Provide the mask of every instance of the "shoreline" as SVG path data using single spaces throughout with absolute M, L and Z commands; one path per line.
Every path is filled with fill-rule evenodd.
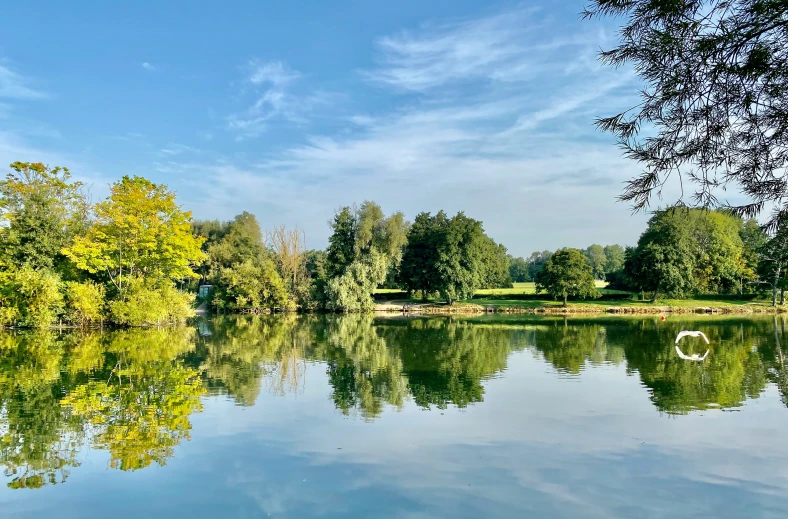
M 456 304 L 452 306 L 433 303 L 405 303 L 399 304 L 385 303 L 375 305 L 374 313 L 381 314 L 447 315 L 521 314 L 544 315 L 642 315 L 678 314 L 731 315 L 774 314 L 788 313 L 788 306 L 771 306 L 752 304 L 716 306 L 712 305 L 685 306 L 665 305 L 619 306 L 585 305 L 581 303 L 567 306 L 541 306 L 533 307 L 498 305 L 480 305 L 469 303 Z

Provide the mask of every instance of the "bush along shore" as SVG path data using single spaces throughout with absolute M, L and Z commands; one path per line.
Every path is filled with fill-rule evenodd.
M 177 203 L 175 193 L 144 178 L 125 176 L 113 184 L 106 199 L 92 205 L 83 184 L 72 180 L 69 169 L 17 161 L 0 184 L 0 327 L 160 326 L 182 324 L 199 313 L 346 312 L 396 312 L 434 314 L 521 313 L 558 314 L 756 313 L 782 311 L 788 268 L 788 219 L 769 235 L 753 220 L 744 220 L 723 211 L 704 211 L 673 208 L 656 211 L 635 247 L 592 245 L 584 249 L 567 248 L 534 253 L 527 259 L 509 256 L 506 248 L 487 235 L 481 222 L 464 214 L 420 213 L 409 223 L 402 212 L 387 214 L 373 201 L 338 209 L 330 222 L 330 235 L 326 250 L 307 250 L 303 231 L 278 225 L 265 233 L 254 215 L 244 211 L 229 221 L 197 220 Z

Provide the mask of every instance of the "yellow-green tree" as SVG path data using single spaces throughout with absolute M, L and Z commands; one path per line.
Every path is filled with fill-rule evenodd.
M 204 257 L 200 247 L 204 238 L 194 236 L 191 231 L 191 212 L 183 211 L 176 203 L 175 194 L 164 185 L 155 184 L 144 178 L 124 176 L 121 180 L 112 185 L 109 198 L 95 206 L 95 222 L 85 235 L 75 237 L 72 245 L 63 251 L 81 269 L 106 277 L 122 299 L 129 277 L 140 277 L 151 283 L 197 277 L 191 266 Z
M 68 168 L 51 168 L 41 163 L 30 163 L 16 162 L 10 165 L 11 171 L 0 183 L 0 264 L 16 267 L 26 264 L 34 269 L 54 268 L 59 271 L 66 266 L 61 252 L 75 234 L 83 231 L 87 220 L 88 206 L 81 183 L 72 181 Z

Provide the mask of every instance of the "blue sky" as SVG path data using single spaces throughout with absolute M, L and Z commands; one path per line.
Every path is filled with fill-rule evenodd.
M 621 156 L 612 138 L 593 128 L 594 117 L 633 105 L 639 84 L 630 71 L 604 68 L 596 60 L 597 51 L 615 44 L 615 20 L 581 21 L 582 0 L 523 2 L 346 0 L 283 2 L 16 2 L 3 7 L 4 29 L 0 34 L 0 164 L 20 160 L 69 166 L 75 176 L 90 183 L 94 201 L 105 197 L 109 183 L 125 174 L 142 175 L 175 189 L 181 204 L 200 218 L 228 219 L 245 209 L 256 214 L 264 228 L 284 224 L 303 227 L 309 247 L 325 247 L 329 229 L 326 223 L 337 207 L 373 199 L 388 213 L 401 209 L 411 219 L 420 211 L 462 211 L 483 221 L 487 232 L 519 256 L 536 250 L 601 243 L 634 243 L 645 225 L 646 215 L 631 216 L 627 205 L 614 202 L 622 183 L 639 169 Z

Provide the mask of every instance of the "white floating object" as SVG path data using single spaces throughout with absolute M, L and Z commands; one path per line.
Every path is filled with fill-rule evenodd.
M 709 340 L 703 332 L 699 331 L 681 331 L 677 336 L 675 341 L 676 345 L 682 338 L 686 336 L 697 337 L 702 337 L 708 345 L 710 342 Z
M 698 354 L 686 355 L 680 350 L 678 346 L 674 346 L 678 355 L 681 359 L 699 362 L 704 361 L 709 353 L 709 349 L 708 348 L 702 357 Z

